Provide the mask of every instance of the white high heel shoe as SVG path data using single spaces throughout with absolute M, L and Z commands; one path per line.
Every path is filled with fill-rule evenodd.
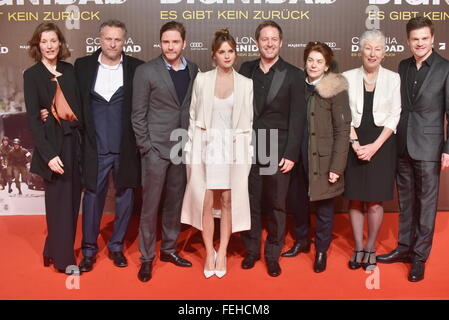
M 205 278 L 209 278 L 213 276 L 215 274 L 215 270 L 208 270 L 204 269 L 204 274 Z M 215 250 L 214 251 L 214 266 L 215 264 L 217 254 Z
M 225 269 L 223 270 L 215 270 L 215 274 L 218 278 L 222 278 L 226 273 L 227 272 L 226 269 L 226 265 L 227 261 L 226 260 L 226 255 L 225 257 Z

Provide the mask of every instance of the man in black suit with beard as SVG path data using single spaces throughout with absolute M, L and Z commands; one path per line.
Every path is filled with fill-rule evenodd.
M 262 195 L 264 188 L 268 188 L 266 195 L 268 222 L 267 226 L 268 234 L 265 244 L 265 258 L 269 275 L 275 277 L 280 275 L 281 269 L 278 262 L 284 239 L 286 214 L 286 200 L 289 184 L 291 170 L 298 160 L 300 147 L 306 122 L 306 106 L 304 94 L 304 74 L 301 70 L 286 62 L 278 55 L 282 44 L 282 29 L 275 21 L 265 21 L 256 28 L 255 36 L 259 49 L 261 58 L 253 61 L 243 63 L 239 72 L 254 81 L 254 117 L 253 126 L 256 135 L 255 144 L 256 163 L 252 165 L 249 177 L 249 189 L 251 216 L 251 230 L 241 233 L 248 253 L 242 262 L 242 268 L 251 269 L 260 257 L 261 217 Z M 277 140 L 270 141 L 270 132 L 273 128 L 278 134 Z M 265 151 L 269 152 L 269 160 L 271 164 L 264 162 Z M 266 139 L 260 134 L 266 131 Z M 269 169 L 274 165 L 274 170 Z
M 431 20 L 423 17 L 417 17 L 411 19 L 407 24 L 407 41 L 413 56 L 402 61 L 399 66 L 399 73 L 401 77 L 402 112 L 397 132 L 398 138 L 398 156 L 397 187 L 400 207 L 398 247 L 391 252 L 377 257 L 377 261 L 381 263 L 408 262 L 413 264 L 408 276 L 408 281 L 415 282 L 424 279 L 425 263 L 431 251 L 437 209 L 440 171 L 449 167 L 449 141 L 445 140 L 444 135 L 445 115 L 449 115 L 449 62 L 431 49 L 434 41 L 434 28 Z

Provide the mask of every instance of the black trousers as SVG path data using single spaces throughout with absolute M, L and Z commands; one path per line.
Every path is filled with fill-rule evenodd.
M 310 226 L 310 203 L 308 195 L 308 190 L 309 182 L 307 172 L 305 168 L 307 168 L 307 162 L 303 161 L 302 163 L 298 164 L 296 170 L 293 170 L 289 192 L 289 198 L 290 208 L 294 214 L 294 228 L 295 240 L 298 242 L 307 242 Z M 327 252 L 331 242 L 332 238 L 334 215 L 334 198 L 312 201 L 312 203 L 316 209 L 315 247 L 317 252 Z
M 249 195 L 251 215 L 251 229 L 241 233 L 248 254 L 256 256 L 260 256 L 260 244 L 262 229 L 262 221 L 261 217 L 262 207 L 262 194 L 267 196 L 263 203 L 265 203 L 270 207 L 263 210 L 267 215 L 267 227 L 268 235 L 265 242 L 265 247 L 264 251 L 265 259 L 269 261 L 278 261 L 284 242 L 286 219 L 286 201 L 290 177 L 290 173 L 284 174 L 278 171 L 273 175 L 261 175 L 259 171 L 261 167 L 257 164 L 253 164 L 250 171 L 249 178 Z M 263 189 L 267 189 L 265 193 Z
M 160 250 L 166 253 L 171 253 L 175 252 L 177 239 L 181 228 L 181 214 L 182 202 L 186 185 L 186 170 L 184 164 L 174 165 L 170 160 L 162 159 L 156 151 L 152 149 L 142 157 L 142 166 L 143 200 L 139 231 L 139 247 L 141 254 L 141 262 L 153 261 L 155 255 L 157 218 L 160 206 L 162 205 L 162 238 Z
M 415 260 L 426 261 L 430 253 L 433 238 L 438 199 L 440 171 L 441 164 L 438 160 L 437 162 L 415 160 L 407 153 L 398 159 L 397 179 L 397 186 L 400 209 L 399 223 L 398 250 L 405 252 L 406 251 L 413 255 Z
M 54 259 L 54 264 L 55 268 L 65 270 L 67 266 L 76 265 L 76 261 L 74 251 L 74 246 L 81 194 L 81 174 L 79 164 L 79 138 L 75 128 L 71 130 L 67 129 L 63 142 L 62 152 L 60 157 L 64 165 L 64 172 L 62 175 L 54 174 L 52 181 L 45 181 L 45 195 L 46 217 L 48 233 L 45 243 L 43 255 Z
M 307 162 L 301 161 L 300 163 L 296 164 L 292 171 L 290 184 L 288 194 L 288 210 L 294 214 L 294 230 L 295 240 L 298 242 L 304 242 L 309 241 L 308 237 L 310 225 L 310 219 L 309 210 L 310 204 L 308 194 L 308 178 L 306 172 Z

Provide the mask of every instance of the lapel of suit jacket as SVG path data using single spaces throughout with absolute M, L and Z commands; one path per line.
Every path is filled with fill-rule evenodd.
M 50 100 L 50 104 L 53 102 L 53 99 L 55 95 L 56 90 L 56 86 L 54 81 L 51 80 L 54 76 L 45 66 L 40 60 L 38 63 L 41 69 L 41 70 L 45 75 L 47 79 L 46 84 L 47 91 L 49 100 Z M 51 111 L 51 105 L 49 105 L 47 108 L 50 113 Z
M 239 82 L 239 76 L 235 70 L 233 70 L 233 82 L 234 90 L 233 88 L 234 97 L 234 101 L 232 115 L 232 121 L 233 129 L 237 128 L 239 118 L 242 106 L 244 102 L 243 99 L 243 89 Z
M 162 55 L 161 54 L 159 61 L 158 59 L 158 64 L 159 72 L 162 78 L 167 85 L 168 89 L 168 90 L 178 104 L 178 106 L 181 106 L 176 91 L 173 81 L 163 59 Z
M 439 62 L 439 55 L 435 52 L 433 52 L 434 56 L 432 63 L 429 70 L 428 71 L 419 90 L 417 95 L 412 103 L 416 102 L 419 99 L 423 92 L 426 86 L 430 84 L 430 78 L 438 66 Z
M 360 67 L 357 73 L 355 81 L 355 91 L 357 95 L 356 105 L 358 113 L 361 114 L 363 113 L 364 93 L 363 73 L 364 73 L 363 67 L 364 66 Z
M 281 62 L 278 67 L 279 68 L 274 68 L 274 74 L 269 91 L 267 97 L 265 105 L 267 105 L 271 103 L 274 99 L 278 93 L 285 79 L 287 73 L 287 69 L 283 65 L 283 61 L 280 57 L 278 58 L 282 61 Z M 281 70 L 278 69 L 283 69 Z
M 98 72 L 99 63 L 98 59 L 102 49 L 99 49 L 88 59 L 86 69 L 82 70 L 77 70 L 83 72 L 85 78 L 87 86 L 86 90 L 80 87 L 80 90 L 85 90 L 82 94 L 83 98 L 83 102 L 88 101 L 84 108 L 88 108 L 84 114 L 84 118 L 86 123 L 86 127 L 91 128 L 95 128 L 93 120 L 91 111 L 90 98 L 91 90 L 93 90 Z M 93 140 L 95 137 L 95 130 L 87 130 L 88 134 L 89 132 Z
M 388 79 L 385 78 L 385 72 L 384 68 L 380 65 L 377 78 L 376 83 L 373 100 L 373 112 L 376 112 L 380 104 L 380 100 L 382 95 L 384 95 L 385 92 L 389 90 L 389 88 L 385 88 L 384 86 L 388 86 Z
M 409 59 L 405 60 L 406 62 L 400 64 L 399 67 L 399 72 L 401 80 L 401 94 L 402 94 L 404 90 L 407 100 L 408 104 L 404 101 L 402 101 L 402 111 L 406 110 L 410 110 L 412 106 L 412 103 L 410 94 L 409 89 L 407 85 L 410 65 L 410 61 L 411 57 Z
M 99 64 L 98 59 L 101 52 L 101 48 L 94 53 L 88 61 L 86 70 L 82 70 L 82 71 L 85 75 L 86 80 L 87 79 L 87 89 L 83 94 L 87 95 L 88 99 L 90 99 L 90 94 L 94 87 L 96 80 L 98 72 Z
M 211 72 L 206 73 L 207 77 L 205 80 L 204 87 L 204 97 L 203 95 L 204 100 L 202 104 L 203 105 L 204 119 L 207 130 L 211 125 L 212 115 L 212 110 L 214 103 L 214 95 L 216 80 L 217 70 L 216 68 L 210 71 Z
M 123 64 L 122 62 L 123 70 L 123 82 L 124 96 L 127 96 L 127 92 L 129 87 L 129 81 L 133 81 L 132 77 L 130 77 L 129 66 L 129 60 L 125 54 L 123 52 Z
M 253 81 L 253 87 L 254 85 L 254 75 L 260 63 L 260 59 L 258 59 L 250 63 L 252 64 L 249 66 L 250 70 L 250 77 Z M 260 113 L 256 104 L 256 99 L 254 99 L 253 102 L 253 109 L 254 119 L 256 119 L 259 117 Z M 254 86 L 253 88 L 253 92 L 255 93 Z
M 181 105 L 183 107 L 188 102 L 190 103 L 191 102 L 186 100 L 191 98 L 191 92 L 193 85 L 194 79 L 195 77 L 194 66 L 191 62 L 186 59 L 189 73 L 190 80 L 187 92 Z

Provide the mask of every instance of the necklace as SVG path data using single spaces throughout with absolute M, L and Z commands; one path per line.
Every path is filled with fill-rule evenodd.
M 373 82 L 372 80 L 371 82 L 369 81 L 368 80 L 365 73 L 364 72 L 363 77 L 364 83 L 367 85 L 375 85 L 377 81 L 377 74 L 376 77 Z

